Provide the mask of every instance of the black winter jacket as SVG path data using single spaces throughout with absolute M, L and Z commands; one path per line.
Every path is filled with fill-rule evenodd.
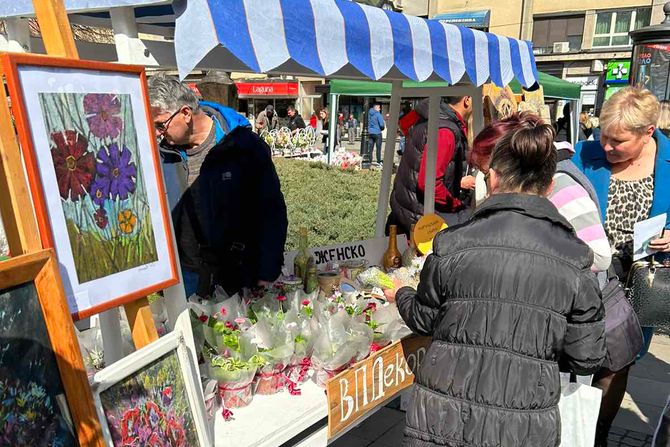
M 400 313 L 413 332 L 434 337 L 417 375 L 412 404 L 406 413 L 405 446 L 554 447 L 560 444 L 560 418 L 557 406 L 560 395 L 559 365 L 580 374 L 596 372 L 605 357 L 603 310 L 598 284 L 590 270 L 593 256 L 589 248 L 576 237 L 570 225 L 546 198 L 522 194 L 499 194 L 491 197 L 478 208 L 470 221 L 440 232 L 434 242 L 434 252 L 426 261 L 417 291 L 407 287 L 399 290 L 396 298 Z
M 423 200 L 423 195 L 418 186 L 418 179 L 426 137 L 428 121 L 428 102 L 424 101 L 417 106 L 416 110 L 421 120 L 410 129 L 405 148 L 394 182 L 393 190 L 390 198 L 391 214 L 388 222 L 398 226 L 400 233 L 409 234 L 410 229 L 424 213 Z M 464 172 L 465 151 L 467 150 L 467 138 L 461 127 L 460 121 L 451 107 L 444 100 L 440 105 L 439 128 L 449 128 L 454 134 L 456 145 L 455 155 L 448 165 L 445 176 L 442 180 L 452 196 L 458 198 L 460 194 L 460 182 Z M 438 204 L 436 204 L 436 212 L 449 212 L 449 210 L 441 210 Z M 460 128 L 460 132 L 454 131 Z
M 220 285 L 232 295 L 243 287 L 253 287 L 259 280 L 273 281 L 280 275 L 288 224 L 286 207 L 279 180 L 267 144 L 249 128 L 247 120 L 232 109 L 212 103 L 202 101 L 201 105 L 204 112 L 215 119 L 225 133 L 207 155 L 200 168 L 199 176 L 192 186 L 197 186 L 200 206 L 194 206 L 196 224 L 200 227 L 205 244 L 209 249 L 200 248 L 196 258 L 207 267 L 207 274 L 212 274 L 214 283 Z M 188 166 L 183 152 L 175 148 L 165 148 L 160 151 L 168 198 L 171 206 L 175 233 L 180 253 L 188 246 L 204 244 L 200 241 L 187 241 L 182 238 L 182 213 L 187 213 L 187 184 Z M 184 265 L 189 270 L 198 266 Z

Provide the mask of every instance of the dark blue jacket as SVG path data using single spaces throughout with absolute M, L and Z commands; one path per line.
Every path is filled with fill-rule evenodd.
M 232 109 L 214 103 L 201 101 L 199 106 L 214 120 L 216 128 L 216 144 L 207 155 L 200 169 L 199 182 L 199 207 L 196 211 L 206 238 L 227 278 L 217 283 L 230 286 L 226 290 L 255 285 L 258 280 L 273 281 L 280 275 L 288 223 L 285 204 L 279 181 L 270 153 L 270 148 L 252 131 L 247 119 Z M 184 194 L 187 190 L 186 175 L 188 171 L 185 152 L 171 148 L 163 148 L 161 152 L 162 166 L 178 244 L 184 206 Z
M 368 122 L 368 130 L 370 134 L 381 134 L 385 127 L 385 122 L 381 113 L 373 108 L 369 109 Z
M 611 174 L 611 165 L 607 160 L 606 155 L 599 141 L 581 141 L 575 146 L 576 152 L 572 159 L 581 171 L 585 173 L 593 185 L 598 196 L 601 213 L 602 222 L 605 222 Z M 651 211 L 649 218 L 668 212 L 668 218 L 665 226 L 670 229 L 670 141 L 661 131 L 656 130 L 653 136 L 657 144 L 657 153 L 654 178 L 654 193 Z

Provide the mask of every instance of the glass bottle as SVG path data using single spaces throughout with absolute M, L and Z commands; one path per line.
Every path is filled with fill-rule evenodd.
M 318 280 L 316 264 L 312 261 L 308 264 L 305 283 L 305 292 L 309 294 L 315 291 L 318 287 Z
M 411 227 L 408 245 L 407 249 L 403 252 L 402 257 L 402 264 L 405 268 L 411 266 L 414 259 L 418 254 L 413 238 L 413 236 L 415 225 L 412 223 Z
M 308 231 L 306 227 L 300 227 L 299 232 L 299 245 L 298 252 L 294 260 L 294 276 L 301 279 L 304 285 L 306 282 L 308 264 L 314 260 L 308 249 Z
M 389 232 L 389 242 L 387 250 L 384 254 L 382 262 L 385 270 L 388 271 L 391 269 L 400 268 L 402 264 L 402 257 L 397 247 L 397 225 L 390 225 Z

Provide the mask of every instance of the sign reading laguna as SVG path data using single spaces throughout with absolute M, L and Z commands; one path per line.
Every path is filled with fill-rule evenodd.
M 259 83 L 251 82 L 240 82 L 235 84 L 238 90 L 238 95 L 240 98 L 259 97 L 265 97 L 269 96 L 278 97 L 298 97 L 299 88 L 297 82 L 263 82 Z

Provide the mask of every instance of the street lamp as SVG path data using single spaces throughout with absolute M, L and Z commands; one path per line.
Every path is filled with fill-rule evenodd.
M 659 100 L 670 99 L 670 1 L 662 7 L 666 17 L 662 23 L 632 31 L 629 33 L 633 42 L 632 71 L 630 78 L 631 85 L 641 85 L 648 89 L 657 96 Z

